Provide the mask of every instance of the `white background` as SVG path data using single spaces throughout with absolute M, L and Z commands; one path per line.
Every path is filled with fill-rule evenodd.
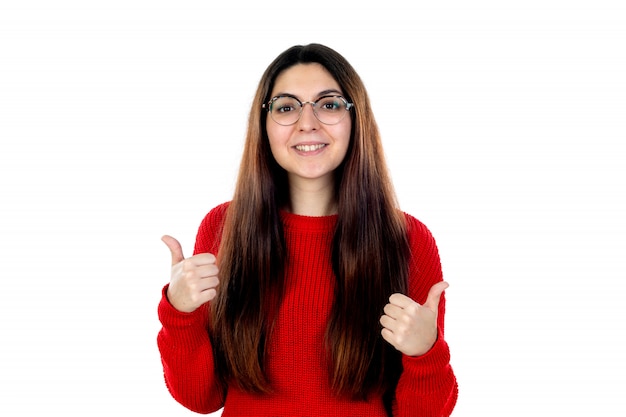
M 506 1 L 378 2 L 372 7 L 361 1 L 260 2 L 158 1 L 3 1 L 0 10 L 0 376 L 0 414 L 4 416 L 106 415 L 194 416 L 175 402 L 165 388 L 156 342 L 159 325 L 156 312 L 161 288 L 169 279 L 169 254 L 159 237 L 166 232 L 179 238 L 190 255 L 199 221 L 210 208 L 231 198 L 250 104 L 261 73 L 274 57 L 293 44 L 321 42 L 339 51 L 355 66 L 369 89 L 402 208 L 427 224 L 437 239 L 449 288 L 446 331 L 461 392 L 454 416 L 625 415 L 624 302 L 626 210 L 625 152 L 626 126 L 626 7 L 622 1 Z

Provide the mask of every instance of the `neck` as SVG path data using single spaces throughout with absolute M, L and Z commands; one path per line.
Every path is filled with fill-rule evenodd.
M 315 216 L 315 217 L 332 215 L 337 213 L 337 203 L 334 196 L 334 185 L 332 181 L 321 183 L 318 181 L 290 181 L 290 207 L 287 209 L 292 213 L 305 216 Z

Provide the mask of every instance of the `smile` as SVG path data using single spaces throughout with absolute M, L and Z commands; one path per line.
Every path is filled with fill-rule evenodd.
M 302 152 L 310 152 L 318 150 L 326 146 L 326 144 L 316 144 L 314 145 L 299 145 L 295 146 L 295 149 Z

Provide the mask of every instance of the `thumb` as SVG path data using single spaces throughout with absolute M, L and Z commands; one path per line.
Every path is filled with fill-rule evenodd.
M 437 313 L 441 296 L 441 295 L 449 286 L 448 282 L 442 281 L 433 285 L 429 291 L 426 303 L 424 305 L 432 310 Z
M 183 254 L 182 247 L 178 240 L 173 237 L 168 235 L 164 235 L 161 239 L 168 247 L 171 253 L 172 259 L 172 267 L 185 259 Z

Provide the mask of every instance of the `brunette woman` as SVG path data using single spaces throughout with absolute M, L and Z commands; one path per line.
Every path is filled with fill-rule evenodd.
M 260 80 L 250 113 L 246 141 L 233 200 L 212 209 L 200 224 L 193 257 L 185 258 L 177 240 L 169 236 L 162 237 L 172 253 L 171 281 L 164 289 L 158 312 L 162 325 L 158 340 L 167 387 L 177 401 L 197 413 L 211 413 L 223 408 L 222 416 L 449 416 L 457 399 L 457 385 L 444 335 L 445 288 L 438 251 L 431 233 L 419 220 L 399 210 L 383 155 L 380 137 L 363 82 L 353 68 L 338 52 L 318 44 L 292 47 L 278 56 L 269 66 Z

